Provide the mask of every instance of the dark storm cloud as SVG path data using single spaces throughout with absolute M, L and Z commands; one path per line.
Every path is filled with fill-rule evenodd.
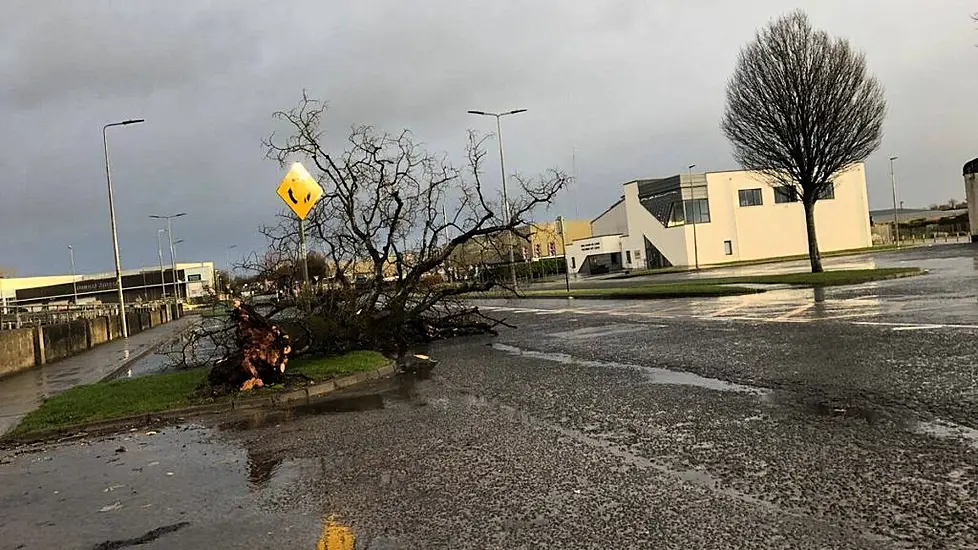
M 350 124 L 365 123 L 393 131 L 408 127 L 433 150 L 449 152 L 459 162 L 466 129 L 494 130 L 491 120 L 465 115 L 466 109 L 530 109 L 504 123 L 508 168 L 530 174 L 557 164 L 570 171 L 573 150 L 581 183 L 545 215 L 596 215 L 620 194 L 620 183 L 635 177 L 674 174 L 692 162 L 704 169 L 732 168 L 728 145 L 718 130 L 725 85 L 740 46 L 762 25 L 788 8 L 776 0 L 736 3 L 715 1 L 481 2 L 462 0 L 338 2 L 200 1 L 31 1 L 5 4 L 0 33 L 0 262 L 26 273 L 64 271 L 67 243 L 75 244 L 80 270 L 107 270 L 111 264 L 100 129 L 103 124 L 128 117 L 145 117 L 146 125 L 112 130 L 109 136 L 124 265 L 155 264 L 157 225 L 148 214 L 187 211 L 174 232 L 186 240 L 179 257 L 223 262 L 226 245 L 252 250 L 262 246 L 255 227 L 280 209 L 273 191 L 282 174 L 279 167 L 264 159 L 259 142 L 276 128 L 269 114 L 294 105 L 303 89 L 330 102 L 327 129 L 331 146 L 341 146 Z M 961 196 L 960 165 L 973 155 L 971 100 L 978 78 L 964 68 L 976 62 L 978 37 L 967 15 L 975 8 L 959 0 L 928 4 L 908 0 L 863 2 L 802 0 L 816 25 L 848 38 L 867 53 L 871 67 L 887 88 L 891 109 L 884 149 L 867 162 L 872 206 L 884 208 L 889 199 L 887 156 L 899 153 L 901 194 L 909 206 Z

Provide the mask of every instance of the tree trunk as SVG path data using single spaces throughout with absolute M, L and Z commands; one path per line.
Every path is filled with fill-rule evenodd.
M 820 253 L 818 247 L 816 232 L 815 218 L 814 216 L 815 202 L 804 201 L 809 254 L 812 273 L 819 273 L 824 271 L 822 265 Z

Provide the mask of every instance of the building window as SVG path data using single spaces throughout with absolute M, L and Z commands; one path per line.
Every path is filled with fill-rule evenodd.
M 549 255 L 552 256 L 556 256 L 557 254 L 556 246 L 555 242 L 551 241 L 548 246 Z
M 795 187 L 789 186 L 780 186 L 774 188 L 775 199 L 775 203 L 784 203 L 797 202 L 799 199 Z
M 632 259 L 631 252 L 632 251 L 628 250 L 626 252 L 626 263 L 630 264 L 632 263 Z
M 818 194 L 818 199 L 820 200 L 835 199 L 834 188 L 834 182 L 829 182 L 826 186 L 821 189 Z
M 571 257 L 571 267 L 572 269 L 576 269 L 576 259 L 575 257 Z
M 738 191 L 739 199 L 740 207 L 759 206 L 763 204 L 762 197 L 762 190 L 759 188 L 755 189 L 744 189 Z
M 727 240 L 725 241 L 724 242 L 724 247 L 725 255 L 733 255 L 732 242 L 733 241 Z
M 534 253 L 537 258 L 542 257 L 541 249 L 541 245 L 539 243 L 535 243 L 537 244 L 534 244 Z
M 693 199 L 685 201 L 685 217 L 686 223 L 701 224 L 710 222 L 710 215 L 708 199 Z

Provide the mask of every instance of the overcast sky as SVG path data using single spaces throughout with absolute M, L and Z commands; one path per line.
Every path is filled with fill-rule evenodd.
M 484 1 L 450 0 L 278 1 L 6 0 L 0 30 L 0 265 L 24 275 L 68 272 L 68 244 L 75 245 L 78 272 L 110 271 L 112 256 L 100 130 L 105 123 L 132 117 L 146 118 L 146 124 L 110 129 L 109 141 L 123 268 L 157 264 L 156 223 L 149 214 L 189 213 L 175 224 L 179 260 L 224 262 L 225 246 L 238 245 L 232 254 L 262 248 L 256 225 L 271 220 L 282 204 L 273 192 L 284 173 L 264 156 L 259 142 L 273 129 L 270 113 L 293 106 L 303 89 L 330 102 L 328 131 L 342 137 L 353 122 L 394 130 L 408 127 L 432 149 L 459 157 L 467 129 L 493 130 L 491 119 L 466 115 L 466 109 L 501 110 L 526 107 L 529 112 L 503 120 L 508 168 L 529 174 L 557 165 L 570 172 L 575 149 L 579 184 L 545 215 L 592 217 L 616 200 L 627 179 L 676 174 L 693 162 L 704 170 L 734 169 L 729 145 L 718 128 L 726 84 L 741 45 L 772 18 L 798 6 L 807 10 L 816 26 L 848 38 L 867 54 L 870 68 L 885 85 L 889 107 L 883 149 L 867 161 L 871 208 L 886 208 L 890 202 L 888 156 L 899 155 L 897 177 L 907 208 L 964 197 L 960 167 L 977 154 L 978 32 L 969 17 L 978 3 L 954 0 L 812 0 L 789 3 L 782 0 Z

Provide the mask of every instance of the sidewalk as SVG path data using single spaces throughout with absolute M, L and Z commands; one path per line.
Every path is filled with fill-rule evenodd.
M 14 427 L 24 415 L 39 406 L 43 399 L 63 392 L 72 387 L 97 382 L 153 351 L 159 345 L 174 337 L 197 321 L 198 317 L 188 316 L 183 318 L 137 334 L 128 339 L 109 342 L 82 353 L 57 362 L 28 369 L 0 380 L 0 435 Z

